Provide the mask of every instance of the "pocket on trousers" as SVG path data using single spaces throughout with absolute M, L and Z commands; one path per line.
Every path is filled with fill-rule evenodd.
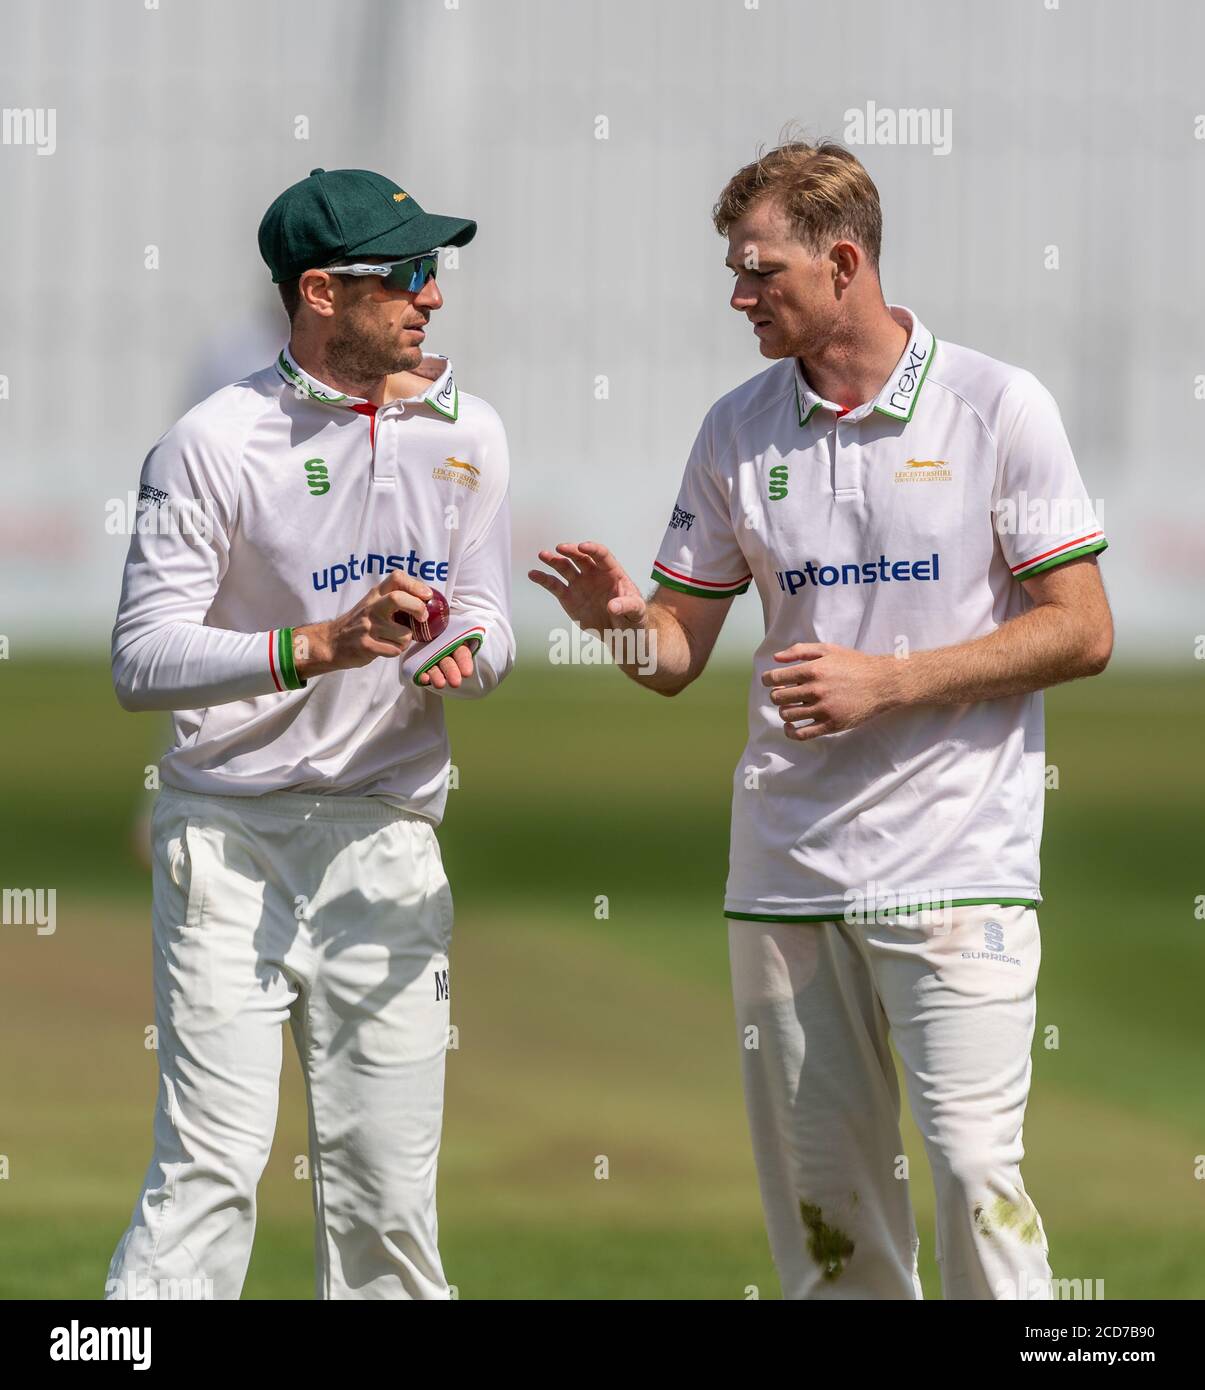
M 201 869 L 203 859 L 199 826 L 190 818 L 185 821 L 181 835 L 168 841 L 166 849 L 168 874 L 173 884 L 186 895 L 186 903 L 182 926 L 186 929 L 196 928 L 201 920 L 205 903 L 205 876 Z
M 231 846 L 229 827 L 203 810 L 199 815 L 171 823 L 162 850 L 161 882 L 166 890 L 156 910 L 156 939 L 164 975 L 161 981 L 171 1023 L 180 1037 L 193 1037 L 224 1025 L 264 983 L 258 967 L 256 933 L 261 921 L 262 899 L 241 870 L 240 845 Z
M 204 851 L 200 827 L 192 820 L 186 820 L 181 839 L 174 845 L 175 855 L 171 862 L 171 881 L 186 894 L 186 901 L 182 920 L 186 930 L 192 930 L 201 925 L 206 899 L 206 875 L 204 871 Z
M 188 855 L 187 848 L 184 835 L 169 842 L 168 847 L 168 867 L 169 875 L 174 885 L 178 888 L 185 889 Z
M 188 866 L 188 898 L 184 926 L 191 929 L 200 925 L 205 906 L 207 887 L 207 877 L 204 871 L 203 843 L 199 827 L 190 820 L 186 825 L 185 838 Z
M 443 866 L 441 851 L 435 829 L 431 826 L 427 832 L 429 836 L 428 882 L 427 887 L 429 901 L 436 915 L 436 920 L 445 955 L 450 948 L 454 914 L 451 888 Z

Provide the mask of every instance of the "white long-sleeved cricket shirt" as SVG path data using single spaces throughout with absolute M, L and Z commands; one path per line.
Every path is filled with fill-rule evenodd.
M 186 790 L 250 797 L 272 791 L 374 796 L 439 823 L 445 806 L 450 760 L 442 700 L 486 695 L 506 675 L 513 661 L 509 569 L 508 449 L 502 422 L 486 401 L 459 391 L 448 359 L 427 355 L 418 372 L 433 382 L 426 394 L 375 406 L 327 387 L 300 368 L 286 347 L 273 366 L 218 391 L 186 414 L 156 443 L 145 461 L 112 646 L 113 678 L 119 700 L 127 710 L 172 710 L 175 739 L 161 762 L 161 782 Z M 452 620 L 444 636 L 405 655 L 299 681 L 281 631 L 339 616 L 397 568 L 444 592 Z M 458 644 L 473 646 L 475 673 L 456 693 L 416 685 L 417 675 Z

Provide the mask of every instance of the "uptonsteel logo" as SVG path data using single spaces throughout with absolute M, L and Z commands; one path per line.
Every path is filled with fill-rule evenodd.
M 428 583 L 448 580 L 449 562 L 425 560 L 412 549 L 405 555 L 394 554 L 386 555 L 371 552 L 364 556 L 349 555 L 346 562 L 336 562 L 312 573 L 313 588 L 320 592 L 328 589 L 333 593 L 345 584 L 374 576 L 384 577 L 389 572 L 401 570 L 410 576 Z
M 814 587 L 828 587 L 836 585 L 867 584 L 898 582 L 939 582 L 939 553 L 934 552 L 925 560 L 891 560 L 882 554 L 875 560 L 834 565 L 808 560 L 801 568 L 775 572 L 780 589 L 792 596 L 810 585 Z

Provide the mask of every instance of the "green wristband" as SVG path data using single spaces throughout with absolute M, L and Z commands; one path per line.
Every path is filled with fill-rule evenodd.
M 296 669 L 293 652 L 293 628 L 279 629 L 278 646 L 278 661 L 283 681 L 287 689 L 298 689 L 307 686 L 307 680 L 300 677 Z

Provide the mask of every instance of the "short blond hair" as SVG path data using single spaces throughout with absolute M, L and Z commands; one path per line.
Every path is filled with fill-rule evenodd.
M 755 204 L 772 198 L 790 218 L 797 238 L 815 252 L 823 252 L 837 239 L 847 239 L 859 245 L 877 271 L 881 249 L 882 219 L 878 190 L 860 161 L 840 144 L 824 140 L 816 144 L 794 141 L 782 144 L 739 170 L 725 187 L 711 214 L 717 231 L 722 235 Z

